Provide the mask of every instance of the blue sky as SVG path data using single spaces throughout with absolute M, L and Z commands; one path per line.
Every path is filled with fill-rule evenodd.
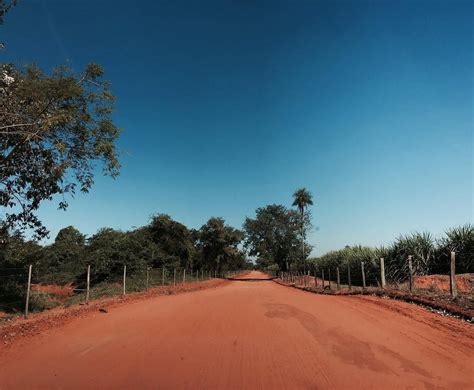
M 448 227 L 473 221 L 473 2 L 401 1 L 188 1 L 22 1 L 7 16 L 0 38 L 9 45 L 1 54 L 3 62 L 34 63 L 46 69 L 65 62 L 78 71 L 88 62 L 101 63 L 118 99 L 115 121 L 124 130 L 118 144 L 123 154 L 121 175 L 115 180 L 98 175 L 92 192 L 72 198 L 67 212 L 58 211 L 55 204 L 44 204 L 39 213 L 54 237 L 60 228 L 72 224 L 88 235 L 105 226 L 124 229 L 145 224 L 153 213 L 166 213 L 190 227 L 198 227 L 214 215 L 239 228 L 246 216 L 253 216 L 255 208 L 276 202 L 290 206 L 294 189 L 306 186 L 316 198 L 312 211 L 316 228 L 309 237 L 316 255 L 351 244 L 376 245 L 390 242 L 399 234 L 423 229 L 439 235 Z

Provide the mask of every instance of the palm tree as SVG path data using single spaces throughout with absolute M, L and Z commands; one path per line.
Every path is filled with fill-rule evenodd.
M 313 205 L 312 194 L 305 188 L 300 188 L 295 191 L 293 195 L 294 200 L 292 205 L 297 207 L 301 215 L 301 226 L 302 248 L 302 253 L 303 261 L 305 264 L 305 239 L 304 222 L 305 210 L 308 206 Z

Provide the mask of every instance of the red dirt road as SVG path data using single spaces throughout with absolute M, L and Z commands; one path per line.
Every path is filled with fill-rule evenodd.
M 473 389 L 474 334 L 472 325 L 452 318 L 444 318 L 413 305 L 375 298 L 329 296 L 317 295 L 282 286 L 270 281 L 234 281 L 222 287 L 187 294 L 157 297 L 113 308 L 107 313 L 92 313 L 32 338 L 21 340 L 0 353 L 0 389 L 176 389 L 467 389 Z M 254 271 L 250 276 L 257 278 L 262 275 Z

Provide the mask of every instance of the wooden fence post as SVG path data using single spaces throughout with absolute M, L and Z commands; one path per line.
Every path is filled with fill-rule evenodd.
M 330 267 L 328 270 L 328 284 L 330 290 L 331 288 L 331 278 Z
M 457 297 L 457 288 L 455 278 L 455 253 L 453 250 L 451 253 L 450 272 L 450 288 L 451 296 L 453 299 Z
M 351 282 L 350 264 L 348 264 L 348 287 L 350 291 L 352 289 Z
M 87 268 L 86 286 L 86 294 L 85 303 L 88 304 L 90 295 L 90 265 L 88 265 Z
M 187 283 L 186 282 L 186 268 L 184 268 L 183 271 L 183 284 Z
M 174 268 L 174 274 L 173 285 L 176 285 L 176 268 Z
M 165 277 L 165 269 L 163 266 L 162 271 L 162 286 L 164 285 Z
M 341 289 L 340 288 L 340 274 L 339 267 L 336 268 L 337 284 L 337 290 Z
M 322 287 L 324 291 L 325 284 L 324 269 L 322 269 Z
M 382 256 L 380 259 L 380 263 L 381 281 L 381 285 L 382 289 L 385 289 L 386 282 L 385 279 L 385 274 L 384 259 Z
M 366 287 L 365 274 L 364 266 L 364 262 L 361 262 L 362 279 L 363 283 L 363 289 L 367 288 Z
M 123 280 L 123 295 L 126 295 L 126 265 L 124 265 Z
M 28 273 L 27 292 L 26 296 L 25 309 L 25 318 L 29 317 L 28 316 L 29 308 L 29 302 L 31 286 L 32 267 L 31 263 L 29 266 Z
M 149 267 L 147 267 L 146 270 L 146 290 L 148 290 L 149 286 Z
M 412 259 L 412 255 L 409 255 L 408 258 L 409 276 L 409 289 L 411 293 L 413 290 L 413 272 Z

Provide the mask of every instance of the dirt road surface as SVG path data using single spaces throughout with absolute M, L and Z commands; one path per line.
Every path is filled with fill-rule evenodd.
M 323 296 L 285 287 L 268 280 L 264 281 L 233 281 L 223 287 L 180 295 L 158 297 L 114 308 L 107 313 L 92 313 L 40 334 L 34 338 L 23 339 L 0 353 L 0 389 L 294 389 L 473 389 L 474 334 L 472 325 L 453 318 L 445 318 L 413 305 L 376 298 Z M 251 272 L 250 278 L 263 277 L 259 272 Z

